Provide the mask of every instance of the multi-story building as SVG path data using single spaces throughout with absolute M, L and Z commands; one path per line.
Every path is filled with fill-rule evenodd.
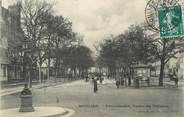
M 21 29 L 20 16 L 21 13 L 19 12 L 21 11 L 20 4 L 16 4 L 8 7 L 8 8 L 3 7 L 2 5 L 2 1 L 0 1 L 0 81 L 4 80 L 8 80 L 16 78 L 16 79 L 18 78 L 20 74 L 18 70 L 20 67 L 21 66 L 16 63 L 20 63 L 19 60 L 18 56 L 21 45 L 21 41 L 23 37 L 23 33 Z

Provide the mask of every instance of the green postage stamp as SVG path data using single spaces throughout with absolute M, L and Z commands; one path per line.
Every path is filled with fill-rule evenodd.
M 159 24 L 160 34 L 161 38 L 165 38 L 178 36 L 182 36 L 184 33 L 182 17 L 182 10 L 180 5 L 175 5 L 171 6 L 159 6 L 158 9 L 158 13 L 157 11 L 158 15 Z

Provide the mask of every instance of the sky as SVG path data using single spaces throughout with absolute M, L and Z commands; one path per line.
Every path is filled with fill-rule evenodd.
M 141 23 L 145 21 L 145 17 L 144 12 L 146 5 L 146 0 L 55 0 L 55 4 L 54 9 L 56 14 L 69 18 L 73 25 L 73 31 L 79 33 L 84 36 L 84 44 L 91 48 L 93 51 L 94 49 L 94 45 L 111 35 L 115 35 L 115 36 L 121 33 L 127 29 L 131 24 L 137 24 Z M 8 6 L 8 4 L 11 4 L 12 0 L 3 0 L 3 6 Z

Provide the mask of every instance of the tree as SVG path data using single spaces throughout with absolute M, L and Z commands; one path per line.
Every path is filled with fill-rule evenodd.
M 154 42 L 154 46 L 153 50 L 154 49 L 156 53 L 155 52 L 156 58 L 158 58 L 160 61 L 160 69 L 159 82 L 159 86 L 163 86 L 164 70 L 165 66 L 170 59 L 173 58 L 178 58 L 175 56 L 179 53 L 183 52 L 184 47 L 182 46 L 177 46 L 176 42 L 177 43 L 181 43 L 179 42 L 183 41 L 183 38 L 177 37 L 179 38 L 174 37 L 173 38 L 169 38 L 165 39 L 167 38 L 164 39 L 156 38 Z
M 92 56 L 91 57 L 92 52 L 88 47 L 81 45 L 79 46 L 73 46 L 69 47 L 66 49 L 65 50 L 65 55 L 63 59 L 63 64 L 64 62 L 65 66 L 68 66 L 74 71 L 75 79 L 77 75 L 76 74 L 77 69 L 79 72 L 79 76 L 84 75 L 85 71 L 86 73 L 90 67 L 94 65 L 94 62 Z
M 130 74 L 132 74 L 131 67 L 132 65 L 140 63 L 144 63 L 146 64 L 151 61 L 153 60 L 154 53 L 152 47 L 153 49 L 152 39 L 146 34 L 141 26 L 137 25 L 131 25 L 125 32 L 115 37 L 113 37 L 104 41 L 100 46 L 101 47 L 100 54 L 97 60 L 100 61 L 101 61 L 101 63 L 110 69 L 110 72 L 115 72 L 114 69 L 120 69 L 116 71 L 123 71 L 124 74 L 129 74 L 125 76 L 127 76 L 129 81 L 129 85 L 131 85 L 131 79 Z
M 21 26 L 23 30 L 25 39 L 26 44 L 27 43 L 30 53 L 30 57 L 32 61 L 37 61 L 37 57 L 34 56 L 34 52 L 39 52 L 39 56 L 38 55 L 41 65 L 41 55 L 42 55 L 41 51 L 39 51 L 39 45 L 40 47 L 42 37 L 45 30 L 44 29 L 46 23 L 44 19 L 44 17 L 48 14 L 52 12 L 52 4 L 49 3 L 43 0 L 22 0 L 18 2 L 22 3 L 21 4 L 21 16 L 22 14 L 21 21 Z M 32 78 L 30 78 L 30 88 L 31 86 Z M 32 66 L 29 67 L 31 67 L 31 71 L 30 71 L 32 74 Z
M 44 41 L 46 44 L 45 53 L 47 57 L 46 57 L 48 61 L 48 78 L 49 80 L 50 63 L 51 59 L 55 59 L 55 75 L 57 78 L 60 67 L 60 56 L 62 56 L 60 52 L 60 50 L 69 45 L 70 45 L 73 40 L 72 35 L 73 34 L 72 29 L 72 23 L 66 18 L 62 16 L 52 15 L 53 14 L 48 14 L 46 18 L 45 16 L 45 21 L 47 22 L 45 30 L 45 38 L 44 36 L 45 41 Z M 53 52 L 52 54 L 50 53 Z

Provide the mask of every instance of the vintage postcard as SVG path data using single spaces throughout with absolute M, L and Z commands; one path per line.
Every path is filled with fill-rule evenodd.
M 184 87 L 184 0 L 0 0 L 0 98 L 0 117 L 184 117 L 184 97 L 183 93 Z

